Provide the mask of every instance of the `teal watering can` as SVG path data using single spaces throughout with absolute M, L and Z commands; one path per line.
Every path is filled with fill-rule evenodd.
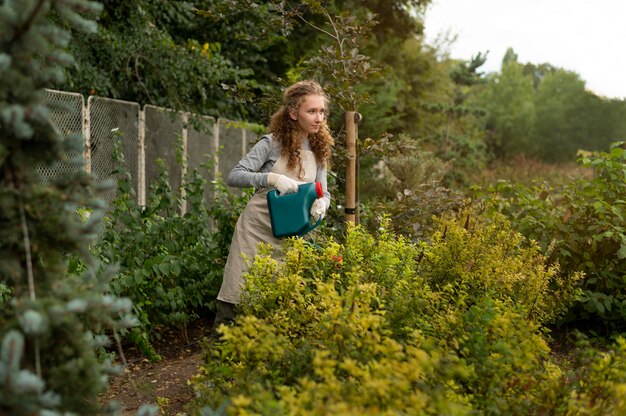
M 288 194 L 280 195 L 276 189 L 270 190 L 267 194 L 267 198 L 273 235 L 277 238 L 295 236 L 302 236 L 313 229 L 321 223 L 321 218 L 316 222 L 312 224 L 311 221 L 310 209 L 315 199 L 323 197 L 323 190 L 320 182 L 312 182 L 299 185 L 298 192 Z

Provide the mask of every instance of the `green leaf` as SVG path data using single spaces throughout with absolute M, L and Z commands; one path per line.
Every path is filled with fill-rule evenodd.
M 162 263 L 158 265 L 158 269 L 161 273 L 166 275 L 169 274 L 170 270 L 170 264 L 166 263 Z
M 612 212 L 621 220 L 619 221 L 623 221 L 622 209 L 616 206 L 612 206 Z
M 611 156 L 616 157 L 621 157 L 624 153 L 624 149 L 621 147 L 613 147 L 610 152 Z
M 601 313 L 601 314 L 604 313 L 605 309 L 604 305 L 600 302 L 596 300 L 595 299 L 593 303 L 597 311 Z
M 171 263 L 171 270 L 174 275 L 175 276 L 179 276 L 181 272 L 181 270 L 180 263 L 176 262 L 172 262 L 174 263 Z

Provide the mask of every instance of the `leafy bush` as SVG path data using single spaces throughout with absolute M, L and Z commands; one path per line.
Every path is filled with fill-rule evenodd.
M 454 357 L 449 358 L 433 343 L 426 343 L 416 331 L 405 344 L 394 340 L 385 320 L 377 284 L 367 282 L 354 259 L 347 256 L 341 259 L 338 244 L 331 243 L 320 250 L 296 239 L 286 254 L 286 262 L 282 264 L 268 257 L 269 247 L 264 248 L 248 275 L 248 290 L 242 305 L 244 314 L 234 328 L 223 327 L 223 343 L 214 353 L 196 381 L 202 404 L 217 407 L 227 393 L 232 399 L 230 405 L 231 411 L 267 414 L 336 414 L 343 415 L 392 412 L 398 408 L 414 414 L 467 414 L 466 399 L 455 392 L 454 383 L 447 385 L 439 380 L 437 373 L 461 374 L 463 367 Z
M 405 135 L 400 135 L 396 138 L 385 136 L 375 142 L 370 139 L 366 140 L 364 146 L 372 156 L 378 157 L 379 162 L 368 169 L 362 169 L 364 178 L 360 181 L 364 203 L 360 220 L 370 231 L 379 228 L 380 212 L 391 217 L 391 225 L 395 233 L 405 235 L 415 241 L 422 239 L 429 235 L 434 228 L 433 217 L 459 209 L 463 204 L 463 195 L 444 186 L 444 179 L 451 169 L 452 164 L 444 161 L 429 151 L 424 150 L 424 144 Z
M 535 239 L 554 261 L 559 261 L 563 276 L 572 276 L 580 271 L 586 276 L 581 282 L 583 293 L 577 306 L 571 309 L 567 319 L 589 321 L 599 318 L 608 330 L 623 331 L 626 317 L 626 229 L 623 222 L 626 212 L 626 176 L 623 169 L 626 156 L 623 142 L 613 143 L 609 152 L 594 153 L 580 158 L 579 163 L 584 167 L 592 168 L 594 172 L 593 179 L 580 178 L 559 189 L 545 184 L 530 186 L 512 185 L 504 182 L 491 189 L 486 197 L 492 210 L 504 213 L 512 221 L 513 226 L 529 238 Z
M 612 344 L 608 344 L 601 350 L 595 349 L 583 335 L 578 333 L 579 339 L 573 341 L 574 348 L 571 357 L 571 362 L 562 368 L 556 367 L 552 368 L 553 377 L 545 383 L 543 391 L 537 398 L 536 414 L 547 415 L 567 415 L 580 414 L 601 416 L 626 414 L 626 340 L 620 337 Z
M 0 307 L 4 307 L 4 305 L 11 297 L 11 288 L 6 284 L 4 282 L 0 282 Z
M 547 265 L 547 260 L 538 244 L 514 230 L 508 220 L 503 215 L 493 214 L 489 220 L 466 209 L 457 218 L 440 220 L 440 228 L 432 235 L 432 243 L 425 253 L 426 262 L 423 271 L 435 287 L 443 287 L 447 284 L 462 287 L 472 300 L 482 297 L 486 294 L 510 306 L 528 318 L 541 323 L 552 323 L 566 312 L 578 295 L 575 283 L 582 277 L 579 273 L 566 278 L 561 275 L 557 264 Z
M 558 386 L 554 381 L 560 374 L 550 361 L 548 344 L 541 323 L 557 316 L 575 295 L 575 290 L 563 290 L 557 305 L 549 303 L 558 297 L 550 284 L 558 279 L 555 267 L 546 268 L 536 245 L 523 246 L 522 239 L 501 216 L 499 222 L 475 218 L 471 228 L 466 228 L 467 217 L 440 221 L 432 243 L 416 245 L 391 233 L 386 219 L 375 236 L 358 227 L 348 229 L 344 245 L 322 237 L 313 245 L 301 239 L 286 240 L 283 260 L 270 258 L 271 248 L 263 245 L 248 274 L 239 317 L 232 327 L 222 326 L 220 343 L 207 345 L 207 360 L 194 382 L 198 398 L 195 406 L 200 415 L 220 407 L 230 414 L 452 414 L 534 414 L 548 386 Z
M 181 328 L 182 336 L 187 339 L 186 326 L 192 319 L 215 309 L 215 300 L 221 284 L 223 269 L 236 219 L 250 194 L 246 194 L 233 198 L 219 181 L 215 181 L 216 199 L 209 211 L 206 207 L 205 188 L 208 182 L 197 172 L 189 173 L 184 182 L 184 198 L 172 191 L 163 163 L 159 163 L 159 175 L 150 188 L 149 195 L 145 208 L 138 205 L 122 158 L 118 151 L 115 155 L 118 167 L 114 173 L 119 177 L 117 196 L 107 217 L 105 231 L 93 250 L 105 264 L 116 264 L 119 268 L 119 274 L 110 286 L 117 295 L 129 297 L 133 302 L 133 309 L 141 325 L 130 333 L 131 339 L 140 346 L 147 355 L 153 359 L 159 358 L 151 346 L 150 338 L 161 336 L 157 328 Z M 180 214 L 183 201 L 187 202 L 185 215 Z

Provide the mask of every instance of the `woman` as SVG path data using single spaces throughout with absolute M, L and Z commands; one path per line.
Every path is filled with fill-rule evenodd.
M 217 309 L 214 328 L 235 318 L 235 307 L 239 302 L 242 289 L 245 282 L 243 277 L 255 255 L 260 242 L 269 243 L 273 246 L 275 254 L 280 248 L 281 241 L 274 237 L 272 232 L 266 195 L 270 188 L 276 188 L 280 194 L 297 192 L 299 183 L 318 181 L 322 184 L 324 196 L 316 200 L 311 208 L 311 214 L 315 221 L 323 217 L 330 204 L 330 195 L 327 189 L 327 167 L 334 141 L 329 132 L 326 121 L 327 109 L 327 99 L 321 86 L 313 81 L 301 81 L 290 86 L 284 93 L 282 106 L 271 118 L 268 130 L 270 134 L 264 136 L 232 170 L 227 177 L 227 185 L 237 187 L 255 187 L 256 191 L 237 221 L 224 274 L 223 282 L 218 296 Z

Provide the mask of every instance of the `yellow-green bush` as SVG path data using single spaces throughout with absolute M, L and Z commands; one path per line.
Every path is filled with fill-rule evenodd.
M 546 259 L 538 245 L 533 240 L 528 240 L 514 230 L 504 216 L 495 213 L 489 220 L 467 210 L 456 218 L 440 220 L 440 228 L 432 235 L 432 242 L 425 251 L 426 262 L 420 270 L 434 287 L 442 287 L 450 283 L 456 287 L 463 286 L 472 299 L 487 294 L 501 301 L 533 320 L 543 323 L 552 322 L 566 311 L 579 293 L 574 283 L 581 278 L 580 274 L 575 274 L 566 279 L 558 273 L 558 265 L 547 265 Z
M 589 395 L 596 390 L 584 388 L 552 361 L 542 322 L 552 320 L 577 294 L 557 281 L 555 270 L 546 266 L 536 246 L 525 241 L 501 218 L 494 222 L 462 217 L 441 222 L 431 242 L 417 245 L 388 232 L 384 224 L 375 236 L 358 227 L 349 228 L 343 244 L 322 237 L 316 246 L 297 238 L 286 242 L 284 259 L 271 259 L 269 247 L 262 247 L 248 275 L 240 316 L 232 327 L 221 327 L 222 340 L 207 347 L 207 360 L 195 380 L 197 414 L 204 415 L 219 407 L 229 414 L 295 415 L 414 414 L 427 415 L 574 414 L 590 404 Z M 624 360 L 621 353 L 611 356 L 612 377 L 596 387 L 607 402 L 616 409 Z M 551 308 L 557 292 L 561 298 Z
M 620 337 L 607 349 L 600 351 L 590 346 L 586 339 L 575 341 L 576 346 L 568 364 L 563 368 L 552 365 L 553 377 L 544 384 L 542 390 L 536 397 L 535 415 L 579 415 L 602 416 L 618 416 L 626 414 L 626 340 Z
M 467 370 L 454 354 L 450 354 L 415 330 L 402 341 L 396 340 L 386 321 L 380 288 L 366 272 L 371 266 L 359 255 L 351 256 L 352 251 L 330 242 L 320 249 L 308 245 L 302 240 L 293 240 L 282 263 L 265 256 L 258 257 L 247 278 L 247 290 L 242 305 L 242 315 L 234 327 L 222 327 L 222 342 L 203 368 L 195 384 L 203 403 L 216 408 L 228 395 L 231 414 L 290 414 L 313 415 L 396 414 L 400 408 L 411 414 L 469 414 L 471 406 L 454 379 L 463 377 Z M 354 230 L 357 234 L 367 237 L 361 230 Z M 354 240 L 351 250 L 358 246 Z

